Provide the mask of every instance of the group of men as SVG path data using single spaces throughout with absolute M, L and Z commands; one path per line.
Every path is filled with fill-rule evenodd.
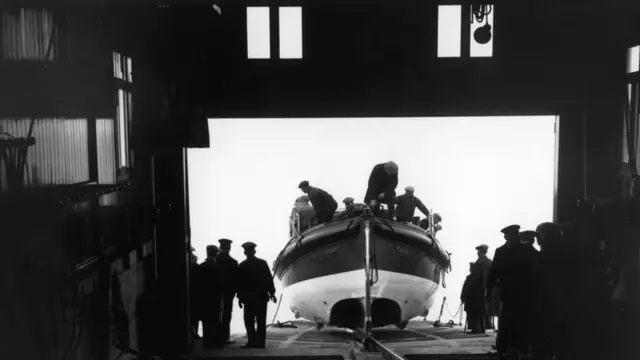
M 255 256 L 257 244 L 248 241 L 242 245 L 246 259 L 239 264 L 230 255 L 232 241 L 228 239 L 219 239 L 220 247 L 210 245 L 206 247 L 207 259 L 201 264 L 197 264 L 197 258 L 192 257 L 191 308 L 193 331 L 197 335 L 197 326 L 200 320 L 203 326 L 203 346 L 208 349 L 221 348 L 234 342 L 230 337 L 230 327 L 234 298 L 238 298 L 239 305 L 244 311 L 244 320 L 248 341 L 244 348 L 264 348 L 266 340 L 266 325 L 267 307 L 269 300 L 276 302 L 273 278 L 269 267 L 266 261 Z
M 567 253 L 561 249 L 562 233 L 559 227 L 551 223 L 543 223 L 534 231 L 520 231 L 520 225 L 512 225 L 502 229 L 506 243 L 496 249 L 493 262 L 487 257 L 488 245 L 477 246 L 478 260 L 470 264 L 470 273 L 465 282 L 461 296 L 467 316 L 468 325 L 472 333 L 484 333 L 486 328 L 492 328 L 492 316 L 498 316 L 498 333 L 496 341 L 496 349 L 501 356 L 514 358 L 521 355 L 532 354 L 538 358 L 559 357 L 566 353 L 566 342 L 562 337 L 566 331 L 568 305 L 566 300 L 568 296 L 567 286 L 570 281 L 566 267 Z M 540 251 L 536 250 L 533 245 L 537 238 Z
M 396 197 L 396 188 L 398 184 L 398 166 L 392 161 L 375 165 L 370 175 L 367 190 L 364 199 L 364 204 L 356 204 L 352 197 L 348 197 L 343 200 L 346 210 L 336 215 L 338 206 L 337 202 L 327 191 L 310 185 L 309 181 L 302 181 L 299 185 L 299 189 L 305 194 L 297 199 L 292 213 L 292 217 L 297 213 L 299 220 L 298 224 L 301 232 L 316 224 L 325 223 L 350 217 L 354 212 L 366 206 L 370 207 L 375 215 L 388 217 L 399 221 L 412 222 L 417 207 L 425 216 L 429 217 L 429 211 L 419 198 L 414 195 L 414 188 L 410 186 L 405 188 L 405 194 Z M 383 212 L 380 208 L 381 203 L 387 205 L 387 212 Z

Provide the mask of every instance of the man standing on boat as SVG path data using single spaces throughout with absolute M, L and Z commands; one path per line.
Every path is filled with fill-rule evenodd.
M 338 207 L 338 205 L 334 198 L 327 192 L 321 189 L 310 186 L 309 181 L 302 181 L 299 185 L 299 187 L 308 197 L 314 209 L 316 219 L 319 224 L 331 222 Z
M 256 250 L 255 251 L 256 244 L 251 242 L 247 242 L 242 245 L 245 254 L 247 258 L 243 262 L 239 264 L 237 276 L 238 296 L 240 307 L 244 309 L 244 322 L 247 334 L 248 341 L 244 348 L 265 348 L 266 342 L 266 326 L 267 306 L 270 299 L 276 303 L 275 292 L 275 288 L 272 275 L 269 266 L 266 261 L 255 256 Z
M 395 196 L 395 192 L 398 182 L 398 166 L 392 161 L 376 165 L 371 172 L 368 184 L 368 188 L 364 200 L 365 204 L 371 207 L 371 208 L 376 215 L 380 214 L 379 204 L 383 203 L 387 205 L 389 212 L 389 218 L 393 219 L 395 214 L 394 200 Z
M 233 300 L 236 294 L 234 283 L 235 278 L 238 268 L 238 261 L 230 256 L 230 252 L 232 240 L 226 239 L 218 239 L 221 251 L 217 259 L 217 263 L 221 278 L 221 287 L 223 299 L 222 326 L 222 331 L 221 338 L 227 345 L 235 343 L 230 338 L 230 325 L 232 316 Z
M 414 189 L 411 185 L 404 188 L 406 193 L 395 198 L 394 203 L 397 206 L 395 210 L 396 216 L 396 221 L 410 222 L 412 221 L 416 207 L 428 218 L 429 216 L 429 211 L 419 198 L 414 195 Z

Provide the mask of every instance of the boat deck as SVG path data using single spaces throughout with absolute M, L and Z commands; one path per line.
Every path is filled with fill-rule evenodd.
M 201 340 L 197 342 L 192 356 L 197 359 L 248 359 L 252 358 L 269 359 L 326 359 L 371 360 L 385 359 L 380 352 L 367 352 L 362 344 L 356 341 L 354 334 L 348 330 L 328 327 L 318 331 L 311 322 L 294 322 L 296 328 L 268 327 L 267 332 L 267 343 L 265 349 L 244 349 L 240 347 L 246 343 L 246 335 L 237 335 L 233 337 L 236 343 L 222 350 L 206 350 L 201 347 Z M 491 359 L 495 357 L 489 354 L 495 341 L 495 332 L 490 330 L 485 334 L 465 334 L 462 326 L 451 326 L 434 327 L 431 321 L 411 321 L 406 329 L 402 330 L 392 327 L 373 330 L 373 337 L 394 353 L 407 360 L 434 359 Z

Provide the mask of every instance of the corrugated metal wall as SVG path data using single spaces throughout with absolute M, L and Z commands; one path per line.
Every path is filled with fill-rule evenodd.
M 115 119 L 97 119 L 96 127 L 97 137 L 98 176 L 98 184 L 115 184 L 117 180 L 116 167 L 116 148 L 115 123 Z M 108 194 L 100 197 L 100 205 L 106 206 L 117 205 L 117 194 Z
M 2 25 L 2 54 L 4 59 L 19 60 L 49 60 L 54 58 L 55 50 L 55 37 L 53 16 L 53 12 L 48 9 L 20 9 L 14 12 L 12 11 L 5 11 L 0 18 Z M 51 41 L 51 48 L 48 47 Z
M 63 119 L 41 118 L 36 120 L 32 136 L 35 138 L 35 145 L 30 147 L 27 154 L 25 185 L 31 187 L 46 185 L 62 185 L 79 183 L 89 181 L 88 125 L 86 119 Z M 31 119 L 0 119 L 0 131 L 8 133 L 15 137 L 27 137 Z M 0 168 L 0 180 L 4 187 L 6 181 L 6 172 L 4 164 Z

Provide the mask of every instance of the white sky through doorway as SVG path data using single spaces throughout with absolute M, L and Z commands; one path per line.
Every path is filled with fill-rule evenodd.
M 416 195 L 443 217 L 443 228 L 438 237 L 448 251 L 452 253 L 453 271 L 446 276 L 447 288 L 439 291 L 429 319 L 437 318 L 443 296 L 447 296 L 451 313 L 458 308 L 462 283 L 468 272 L 468 262 L 476 259 L 475 246 L 483 243 L 490 246 L 489 257 L 504 241 L 499 230 L 506 225 L 517 223 L 525 229 L 534 229 L 539 223 L 553 220 L 554 157 L 555 141 L 554 116 L 542 117 L 397 118 L 319 119 L 209 119 L 211 147 L 207 149 L 190 149 L 188 153 L 192 242 L 200 261 L 204 260 L 206 246 L 224 237 L 234 240 L 231 255 L 241 262 L 244 258 L 240 244 L 248 240 L 257 243 L 257 255 L 271 264 L 288 240 L 288 219 L 294 200 L 301 194 L 297 186 L 303 179 L 327 191 L 340 203 L 348 195 L 362 202 L 371 168 L 376 164 L 393 159 L 399 166 L 398 194 L 406 186 L 414 186 Z M 236 304 L 231 332 L 243 332 L 242 313 Z M 287 303 L 283 301 L 277 319 L 283 321 L 293 319 Z M 277 305 L 270 303 L 268 321 L 272 319 Z M 276 280 L 278 296 L 283 292 Z M 443 320 L 450 319 L 445 308 Z

